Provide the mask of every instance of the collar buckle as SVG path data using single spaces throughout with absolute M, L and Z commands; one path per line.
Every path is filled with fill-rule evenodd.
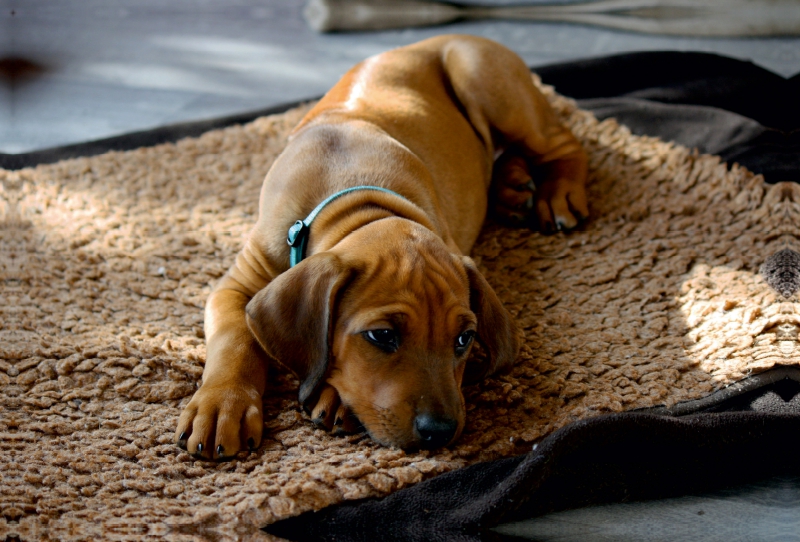
M 289 229 L 287 233 L 287 243 L 291 247 L 290 254 L 290 267 L 294 266 L 304 259 L 305 255 L 306 247 L 310 233 L 310 225 L 323 208 L 333 201 L 344 195 L 354 191 L 367 190 L 383 192 L 400 198 L 405 200 L 406 198 L 399 194 L 386 188 L 374 186 L 356 186 L 339 191 L 330 196 L 320 203 L 308 216 L 305 220 L 297 220 Z
M 297 220 L 288 230 L 287 238 L 287 242 L 290 247 L 298 247 L 302 242 L 304 237 L 307 237 L 309 233 L 309 226 L 305 224 L 305 222 L 301 220 Z

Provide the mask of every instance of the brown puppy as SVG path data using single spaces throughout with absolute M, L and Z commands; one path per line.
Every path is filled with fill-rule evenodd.
M 262 403 L 268 359 L 277 360 L 300 378 L 300 400 L 317 423 L 328 428 L 353 426 L 355 416 L 375 440 L 390 446 L 436 448 L 455 440 L 464 426 L 464 404 L 460 388 L 466 371 L 478 378 L 514 363 L 519 348 L 517 330 L 495 294 L 467 256 L 480 231 L 490 200 L 499 214 L 513 220 L 535 213 L 543 230 L 570 229 L 588 214 L 585 192 L 587 157 L 572 133 L 559 124 L 521 59 L 498 43 L 471 36 L 441 36 L 369 58 L 350 70 L 302 121 L 263 182 L 258 222 L 232 268 L 217 284 L 206 305 L 205 330 L 208 348 L 202 384 L 180 417 L 175 441 L 201 457 L 224 458 L 260 443 L 263 427 Z M 348 192 L 322 207 L 314 219 L 303 261 L 291 268 L 286 231 L 331 195 L 356 186 L 371 187 Z M 466 368 L 473 337 L 477 337 L 488 354 L 488 361 Z M 528 170 L 540 172 L 535 185 Z

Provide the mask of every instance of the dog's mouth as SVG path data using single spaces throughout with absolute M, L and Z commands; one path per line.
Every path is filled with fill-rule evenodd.
M 446 446 L 453 442 L 460 434 L 463 424 L 457 419 L 451 417 L 426 413 L 418 414 L 409 423 L 401 424 L 397 416 L 389 412 L 370 412 L 362 413 L 362 418 L 367 421 L 362 423 L 361 418 L 351 411 L 350 427 L 354 428 L 352 432 L 365 432 L 375 441 L 382 445 L 400 448 L 406 450 L 435 450 Z M 346 434 L 344 430 L 339 434 Z

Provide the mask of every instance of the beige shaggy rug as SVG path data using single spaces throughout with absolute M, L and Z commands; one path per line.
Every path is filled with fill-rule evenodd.
M 800 216 L 800 186 L 787 183 L 771 185 L 746 170 L 659 140 L 635 136 L 611 120 L 602 122 L 545 88 L 557 111 L 584 143 L 591 157 L 591 219 L 583 231 L 549 236 L 487 224 L 473 255 L 525 332 L 526 340 L 516 367 L 509 373 L 466 389 L 468 419 L 462 438 L 446 451 L 412 453 L 381 447 L 363 435 L 335 438 L 316 428 L 297 405 L 295 379 L 276 369 L 265 402 L 267 432 L 259 450 L 222 464 L 196 460 L 172 444 L 176 419 L 200 381 L 205 354 L 201 309 L 212 285 L 229 267 L 256 217 L 260 182 L 307 107 L 178 142 L 14 171 L 1 170 L 0 229 L 0 540 L 113 540 L 275 539 L 258 529 L 277 520 L 346 500 L 385 495 L 441 473 L 479 462 L 528 452 L 536 441 L 573 421 L 604 414 L 700 398 L 743 378 L 780 364 L 798 364 L 800 309 L 797 297 L 782 298 L 757 272 L 766 258 L 781 249 L 795 247 Z

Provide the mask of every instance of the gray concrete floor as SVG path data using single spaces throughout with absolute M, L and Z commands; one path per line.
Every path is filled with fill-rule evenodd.
M 440 33 L 459 32 L 480 35 L 500 41 L 520 54 L 532 66 L 630 51 L 651 50 L 707 51 L 750 60 L 787 77 L 800 71 L 800 39 L 707 39 L 645 35 L 577 25 L 494 21 L 461 23 L 439 27 L 352 34 L 316 34 L 301 18 L 305 0 L 31 0 L 0 0 L 0 57 L 23 57 L 40 66 L 22 78 L 0 81 L 0 153 L 20 153 L 106 137 L 172 123 L 200 120 L 256 110 L 321 95 L 352 65 L 370 55 Z
M 557 512 L 525 521 L 501 525 L 493 530 L 505 535 L 542 542 L 679 542 L 697 540 L 708 542 L 800 542 L 800 479 L 793 477 L 780 477 L 736 488 L 689 496 L 654 501 L 622 503 Z

